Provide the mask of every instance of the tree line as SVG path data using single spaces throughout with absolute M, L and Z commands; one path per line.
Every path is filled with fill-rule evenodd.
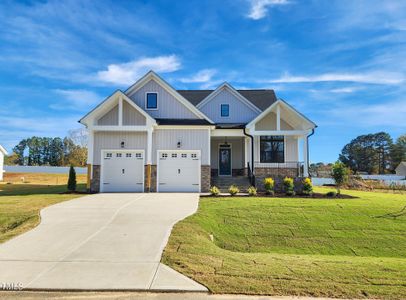
M 406 134 L 401 135 L 394 141 L 388 133 L 382 132 L 377 132 L 379 133 L 361 135 L 352 140 L 344 146 L 339 156 L 339 160 L 354 173 L 383 174 L 387 174 L 394 173 L 394 171 L 401 161 L 406 161 Z M 320 175 L 325 175 L 331 170 L 332 164 L 317 163 L 310 166 L 310 171 L 317 176 Z
M 13 149 L 13 153 L 7 157 L 4 164 L 11 165 L 46 166 L 85 166 L 87 158 L 87 150 L 85 138 L 75 131 L 71 131 L 69 137 L 62 138 L 58 137 L 39 137 L 35 136 L 21 140 Z

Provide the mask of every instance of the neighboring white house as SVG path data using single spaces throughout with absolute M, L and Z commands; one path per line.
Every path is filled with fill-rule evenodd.
M 4 156 L 8 154 L 6 150 L 0 145 L 0 181 L 4 180 L 3 179 L 4 167 L 3 168 L 4 164 Z
M 237 90 L 227 83 L 223 83 L 216 90 L 176 90 L 154 72 L 150 71 L 124 92 L 117 90 L 79 121 L 89 129 L 88 158 L 89 179 L 88 184 L 92 191 L 111 192 L 142 192 L 146 191 L 169 192 L 191 192 L 208 191 L 213 180 L 238 177 L 253 185 L 268 176 L 288 176 L 295 177 L 308 176 L 308 137 L 314 133 L 315 124 L 283 100 L 276 98 L 274 91 L 269 89 Z
M 395 170 L 396 174 L 396 175 L 401 176 L 405 176 L 406 178 L 406 162 L 401 162 L 397 167 Z

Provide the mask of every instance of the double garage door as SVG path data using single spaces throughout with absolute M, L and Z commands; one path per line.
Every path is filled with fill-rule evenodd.
M 101 192 L 144 192 L 144 174 L 145 156 L 143 150 L 113 150 L 109 151 L 105 150 L 102 153 L 101 180 Z M 156 187 L 158 192 L 200 192 L 200 151 L 173 150 L 163 151 L 159 150 L 157 154 L 157 185 Z

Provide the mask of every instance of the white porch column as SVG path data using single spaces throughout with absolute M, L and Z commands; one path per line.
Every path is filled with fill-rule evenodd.
M 304 166 L 304 170 L 303 175 L 304 177 L 308 177 L 309 176 L 308 169 L 309 164 L 308 159 L 308 140 L 307 135 L 304 135 L 303 138 L 304 142 L 303 143 L 303 150 Z
M 147 133 L 147 157 L 146 155 L 147 160 L 146 162 L 148 166 L 152 164 L 152 134 L 153 130 L 152 128 L 148 128 Z
M 249 152 L 248 154 L 249 146 L 249 141 L 247 137 L 245 137 L 244 140 L 244 165 L 246 169 L 248 167 L 249 157 Z
M 94 132 L 92 129 L 88 129 L 88 142 L 87 149 L 88 147 L 87 160 L 87 164 L 93 164 L 94 146 Z

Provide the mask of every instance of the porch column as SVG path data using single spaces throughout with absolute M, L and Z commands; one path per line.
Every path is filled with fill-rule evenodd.
M 90 129 L 88 129 L 88 142 L 87 149 L 88 147 L 87 160 L 87 182 L 86 186 L 88 191 L 90 191 L 91 187 L 91 182 L 93 175 L 93 162 L 94 142 L 94 131 Z
M 308 140 L 307 135 L 304 135 L 303 138 L 303 150 L 304 166 L 304 170 L 303 175 L 304 177 L 308 177 L 309 176 L 308 169 L 309 165 L 308 158 Z
M 151 189 L 151 174 L 152 154 L 152 134 L 153 130 L 152 128 L 148 128 L 147 133 L 147 153 L 146 157 L 147 159 L 146 164 L 147 162 L 146 169 L 146 189 L 149 193 Z

